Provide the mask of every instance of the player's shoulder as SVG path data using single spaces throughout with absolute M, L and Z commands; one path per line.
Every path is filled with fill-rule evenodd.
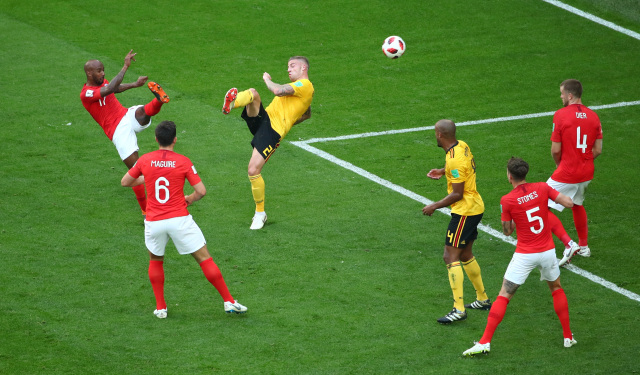
M 85 83 L 82 88 L 80 94 L 81 99 L 87 99 L 96 98 L 100 97 L 100 90 L 101 86 L 90 86 Z
M 292 86 L 300 88 L 306 88 L 313 89 L 313 85 L 309 79 L 305 78 L 303 79 L 299 79 L 295 81 L 290 83 Z

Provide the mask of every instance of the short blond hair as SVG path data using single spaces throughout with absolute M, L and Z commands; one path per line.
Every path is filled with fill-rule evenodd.
M 289 57 L 291 58 L 287 61 L 295 60 L 299 60 L 303 62 L 307 67 L 308 70 L 309 66 L 309 62 L 308 59 L 304 56 L 292 56 L 294 57 Z

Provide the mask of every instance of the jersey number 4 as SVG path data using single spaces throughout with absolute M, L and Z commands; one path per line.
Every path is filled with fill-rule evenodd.
M 581 128 L 577 126 L 577 130 L 576 135 L 577 135 L 576 146 L 578 149 L 582 149 L 582 153 L 586 153 L 587 147 L 587 136 L 586 134 L 582 135 L 582 141 L 581 138 Z

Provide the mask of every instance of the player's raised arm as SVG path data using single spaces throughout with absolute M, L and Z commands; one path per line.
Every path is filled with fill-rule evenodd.
M 115 92 L 118 93 L 128 90 L 128 89 L 140 87 L 144 85 L 148 79 L 148 77 L 146 76 L 140 76 L 137 80 L 136 82 L 131 83 L 121 84 L 117 87 Z
M 103 98 L 110 94 L 117 92 L 122 92 L 117 90 L 121 84 L 124 78 L 126 72 L 132 61 L 135 61 L 135 55 L 138 53 L 134 53 L 131 49 L 128 54 L 125 56 L 124 65 L 120 72 L 110 81 L 108 85 L 101 88 L 100 93 Z
M 272 92 L 277 96 L 286 96 L 294 94 L 295 90 L 291 85 L 287 84 L 281 85 L 273 82 L 269 73 L 265 72 L 263 75 L 263 79 L 268 89 Z

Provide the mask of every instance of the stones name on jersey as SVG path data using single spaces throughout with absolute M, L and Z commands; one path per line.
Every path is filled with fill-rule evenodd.
M 536 191 L 534 191 L 530 193 L 521 197 L 517 198 L 518 204 L 522 204 L 532 200 L 538 197 L 538 195 Z

